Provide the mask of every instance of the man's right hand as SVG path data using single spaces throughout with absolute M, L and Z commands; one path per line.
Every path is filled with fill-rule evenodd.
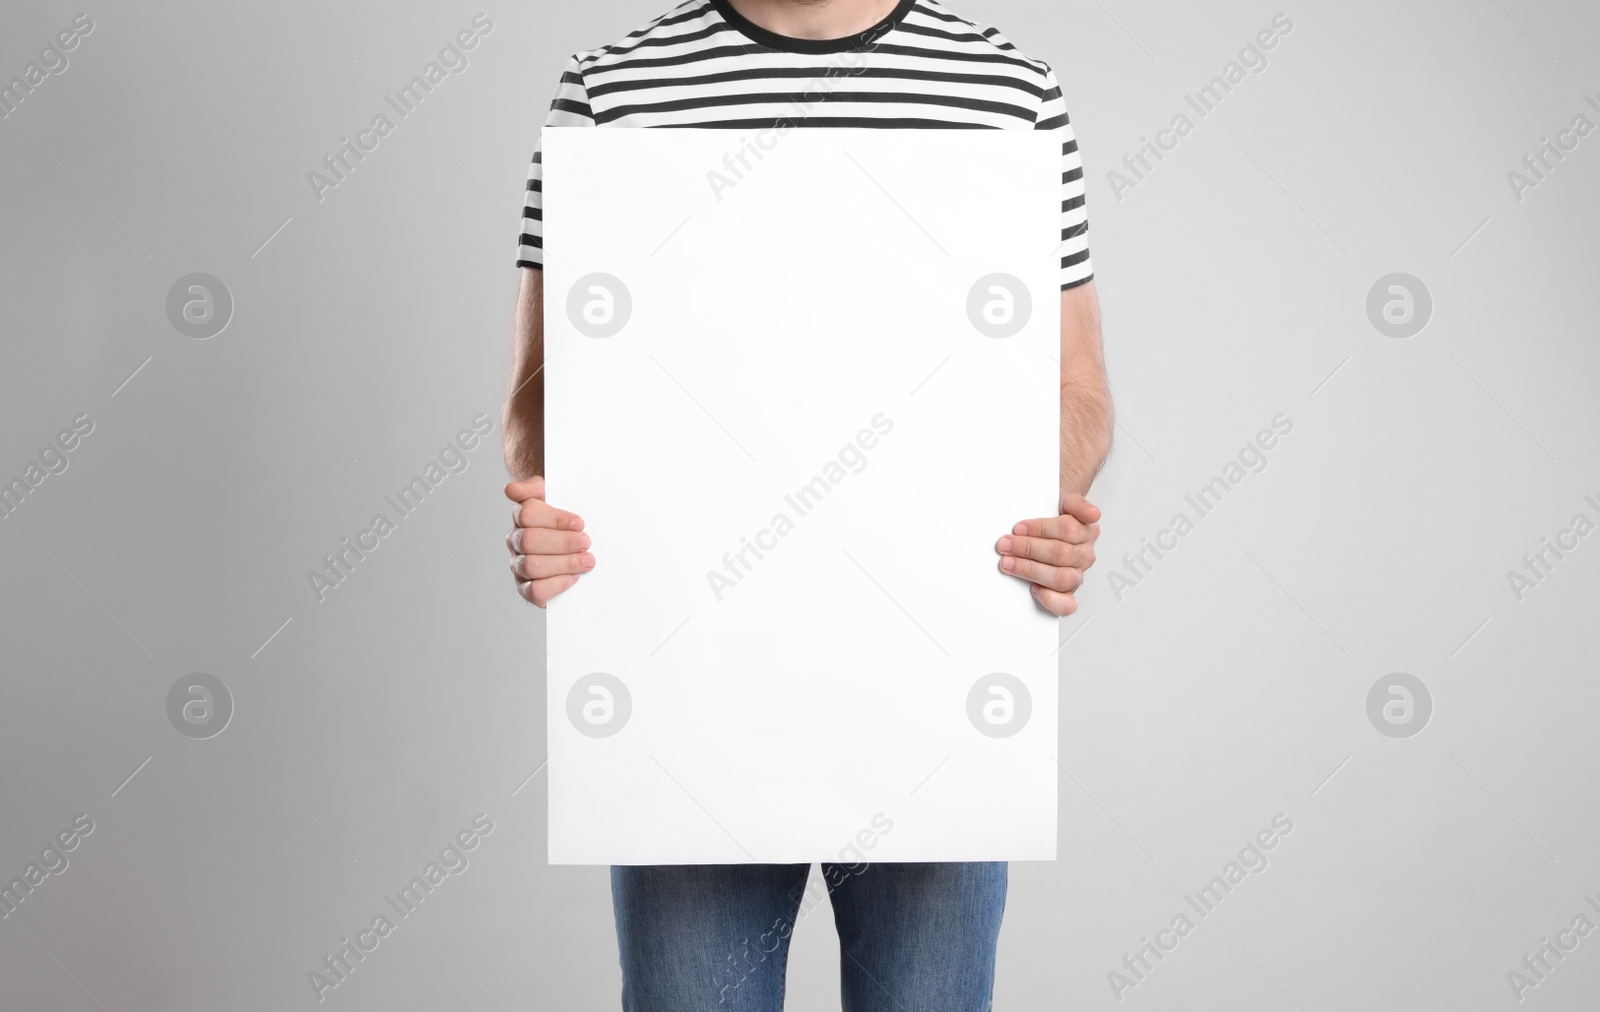
M 515 524 L 506 541 L 512 556 L 511 567 L 519 595 L 542 609 L 550 600 L 576 583 L 579 575 L 592 569 L 596 558 L 586 550 L 590 545 L 590 538 L 583 530 L 583 520 L 572 513 L 554 508 L 544 502 L 545 483 L 541 475 L 528 480 L 512 482 L 505 486 L 505 495 L 516 504 L 513 514 Z

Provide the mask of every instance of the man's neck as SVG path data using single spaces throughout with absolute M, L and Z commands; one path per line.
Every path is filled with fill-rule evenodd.
M 897 0 L 727 0 L 737 12 L 761 28 L 777 34 L 799 39 L 818 40 L 839 39 L 862 32 L 879 23 L 897 7 Z

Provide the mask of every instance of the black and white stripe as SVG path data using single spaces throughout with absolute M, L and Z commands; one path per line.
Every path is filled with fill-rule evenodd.
M 1091 280 L 1082 164 L 1058 81 L 1048 64 L 1025 56 L 996 29 L 980 26 L 947 11 L 935 0 L 902 0 L 886 19 L 862 34 L 839 40 L 804 40 L 775 35 L 746 20 L 725 0 L 688 0 L 614 44 L 573 55 L 566 65 L 546 122 L 548 126 L 671 127 L 758 129 L 787 121 L 795 126 L 900 128 L 1059 129 L 1063 131 L 1061 287 L 1065 289 Z M 541 153 L 536 149 L 529 168 L 518 267 L 543 267 Z

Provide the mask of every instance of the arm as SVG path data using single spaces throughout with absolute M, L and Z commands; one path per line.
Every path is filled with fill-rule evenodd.
M 577 582 L 579 575 L 592 569 L 595 561 L 580 517 L 545 503 L 544 461 L 543 330 L 543 270 L 524 267 L 517 308 L 510 386 L 502 417 L 505 462 L 513 480 L 505 486 L 505 495 L 514 502 L 514 527 L 506 539 L 518 594 L 540 608 Z
M 544 473 L 543 439 L 544 432 L 543 339 L 543 270 L 523 267 L 515 319 L 513 358 L 507 398 L 503 407 L 502 424 L 506 465 L 513 481 L 522 481 Z
M 1111 447 L 1113 410 L 1104 365 L 1097 294 L 1092 281 L 1061 291 L 1061 498 L 1064 505 L 1070 496 L 1084 496 L 1104 463 Z
M 1094 563 L 1093 545 L 1099 534 L 1100 510 L 1083 498 L 1104 462 L 1111 446 L 1112 404 L 1104 369 L 1097 296 L 1092 281 L 1061 291 L 1060 386 L 1060 516 L 1023 520 L 997 542 L 1001 570 L 1030 582 L 1030 591 L 1042 607 L 1060 617 L 1076 611 L 1075 591 L 1082 585 L 1084 571 Z
M 543 341 L 543 184 L 542 143 L 535 150 L 527 176 L 517 262 L 522 276 L 516 313 L 512 369 L 502 419 L 505 461 L 512 480 L 504 492 L 516 505 L 515 526 L 506 540 L 512 555 L 511 566 L 520 596 L 541 608 L 595 566 L 594 556 L 585 550 L 591 545 L 580 518 L 545 504 Z M 595 126 L 578 55 L 567 59 L 545 126 Z

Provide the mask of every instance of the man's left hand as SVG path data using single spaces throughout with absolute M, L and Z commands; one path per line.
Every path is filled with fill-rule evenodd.
M 1094 543 L 1099 533 L 1100 510 L 1077 493 L 1070 493 L 1060 502 L 1060 516 L 1026 520 L 1017 523 L 1010 534 L 999 539 L 996 545 L 1002 571 L 1028 581 L 1034 598 L 1048 611 L 1057 616 L 1072 615 L 1077 607 L 1075 593 L 1083 581 L 1083 573 L 1095 562 Z

